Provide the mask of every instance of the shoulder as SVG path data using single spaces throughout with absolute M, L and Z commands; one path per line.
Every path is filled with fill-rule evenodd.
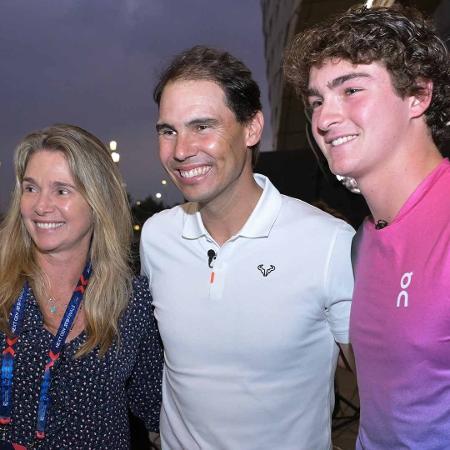
M 192 203 L 184 203 L 186 204 L 176 206 L 169 209 L 167 209 L 155 214 L 148 219 L 146 221 L 143 226 L 141 236 L 141 243 L 150 242 L 175 233 L 178 233 L 182 230 L 184 221 L 187 214 L 193 214 L 196 205 Z
M 328 213 L 299 199 L 282 195 L 282 204 L 281 215 L 282 221 L 294 230 L 300 231 L 311 232 L 315 235 L 327 233 L 341 233 L 353 236 L 355 232 L 352 226 L 347 223 L 343 220 L 335 217 Z
M 145 222 L 142 231 L 142 236 L 150 231 L 149 230 L 164 229 L 169 225 L 175 225 L 178 221 L 182 222 L 184 215 L 192 208 L 191 203 L 186 203 L 182 205 L 178 205 L 173 207 L 154 214 Z
M 139 276 L 132 279 L 132 288 L 130 298 L 127 306 L 120 320 L 120 336 L 126 346 L 132 342 L 137 343 L 142 342 L 142 339 L 146 339 L 149 335 L 157 333 L 157 327 L 153 312 L 152 297 L 149 290 L 148 279 L 144 276 Z
M 143 275 L 139 275 L 132 278 L 132 297 L 141 298 L 146 298 L 150 295 L 148 279 L 147 277 Z
M 131 317 L 134 316 L 147 316 L 152 309 L 152 297 L 149 289 L 149 285 L 148 278 L 142 275 L 132 278 L 132 284 L 131 297 L 128 306 L 127 310 L 126 315 Z

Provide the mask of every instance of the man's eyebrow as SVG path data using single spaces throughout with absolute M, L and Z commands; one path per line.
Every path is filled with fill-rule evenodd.
M 213 118 L 206 117 L 202 118 L 201 117 L 199 118 L 193 119 L 188 122 L 187 124 L 188 126 L 207 125 L 216 125 L 218 122 L 218 120 Z
M 370 78 L 370 75 L 366 73 L 362 72 L 353 72 L 338 77 L 327 83 L 328 88 L 332 89 L 341 85 L 347 81 L 353 79 L 363 77 Z
M 173 130 L 175 129 L 170 125 L 166 123 L 157 123 L 155 127 L 156 127 L 156 131 L 158 132 L 164 129 L 168 129 Z
M 308 88 L 306 92 L 306 96 L 309 97 L 319 97 L 321 96 L 318 90 L 314 88 Z
M 327 87 L 330 89 L 336 88 L 344 83 L 349 80 L 362 77 L 370 78 L 371 76 L 369 74 L 362 72 L 353 72 L 338 77 L 327 83 Z M 313 96 L 321 97 L 320 93 L 317 89 L 313 88 L 308 88 L 306 92 L 307 97 L 315 97 Z

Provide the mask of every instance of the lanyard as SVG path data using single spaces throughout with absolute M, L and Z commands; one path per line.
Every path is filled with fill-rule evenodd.
M 73 324 L 80 305 L 92 271 L 92 264 L 88 262 L 83 271 L 64 314 L 57 332 L 52 341 L 49 349 L 47 362 L 45 366 L 40 388 L 39 403 L 38 408 L 36 430 L 36 439 L 45 439 L 45 428 L 50 402 L 49 391 L 51 384 L 51 370 L 58 358 Z M 15 345 L 22 329 L 26 302 L 30 288 L 28 282 L 26 282 L 12 310 L 10 317 L 10 326 L 12 334 L 12 338 L 6 337 L 6 346 L 2 353 L 1 378 L 0 411 L 0 424 L 5 425 L 11 423 L 12 397 L 12 388 L 14 376 L 14 369 Z

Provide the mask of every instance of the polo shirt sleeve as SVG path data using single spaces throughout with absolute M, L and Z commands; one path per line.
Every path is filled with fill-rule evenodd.
M 351 302 L 354 282 L 351 261 L 351 243 L 355 232 L 352 227 L 342 221 L 336 229 L 329 253 L 328 264 L 325 280 L 326 286 L 326 303 L 325 307 L 327 319 L 332 333 L 336 341 L 344 344 L 349 343 L 349 325 Z

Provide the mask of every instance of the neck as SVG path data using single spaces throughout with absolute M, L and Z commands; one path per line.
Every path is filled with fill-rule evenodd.
M 406 153 L 405 157 L 394 160 L 390 166 L 385 166 L 378 172 L 374 172 L 357 181 L 361 191 L 366 200 L 375 222 L 382 220 L 389 222 L 393 220 L 409 197 L 416 189 L 421 182 L 439 165 L 443 158 L 434 144 L 423 151 L 415 153 L 413 149 Z
M 239 188 L 230 190 L 227 194 L 226 198 L 216 199 L 217 201 L 209 203 L 205 205 L 200 205 L 200 213 L 204 224 L 209 233 L 218 244 L 222 245 L 242 228 L 253 211 L 261 195 L 262 190 L 256 182 L 251 173 L 251 178 L 245 183 L 240 183 Z
M 60 255 L 56 256 L 48 254 L 38 254 L 37 259 L 38 265 L 50 284 L 50 288 L 55 295 L 55 290 L 62 290 L 73 289 L 77 283 L 86 263 L 87 257 L 87 252 L 82 252 L 75 255 Z
M 38 288 L 37 297 L 43 318 L 44 326 L 51 334 L 56 334 L 69 301 L 77 284 L 85 265 L 88 254 L 86 252 L 76 255 L 71 255 L 70 257 L 41 254 L 36 258 L 39 266 L 43 272 L 45 280 L 48 285 L 45 289 L 46 292 L 40 292 Z M 83 331 L 85 327 L 85 318 L 84 309 L 80 308 L 67 339 L 68 343 Z M 52 296 L 52 303 L 48 298 Z

